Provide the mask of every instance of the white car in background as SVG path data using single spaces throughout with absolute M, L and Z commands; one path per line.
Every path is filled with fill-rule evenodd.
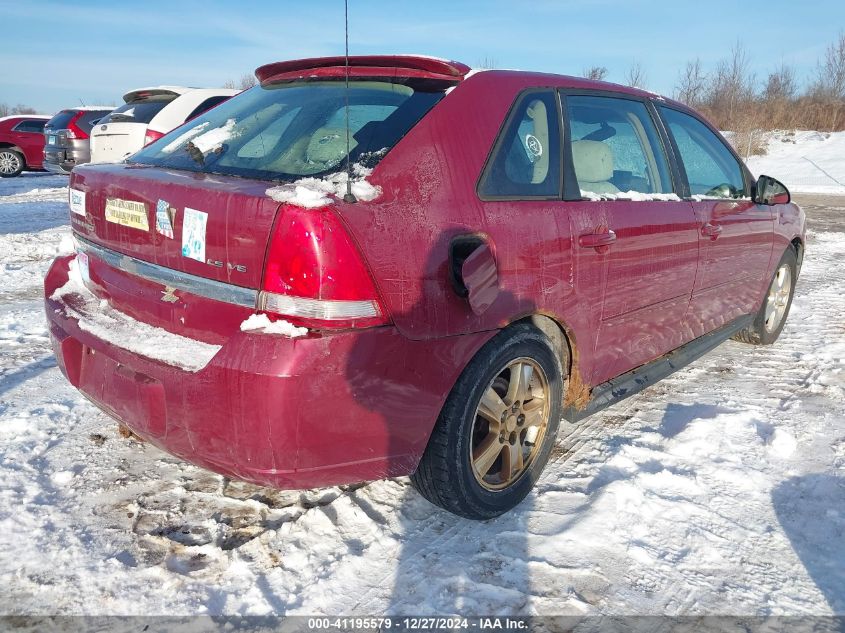
M 240 92 L 240 90 L 217 88 L 192 88 L 173 86 L 159 86 L 129 91 L 123 98 L 125 103 L 101 119 L 94 127 L 91 133 L 91 163 L 119 162 L 175 128 Z

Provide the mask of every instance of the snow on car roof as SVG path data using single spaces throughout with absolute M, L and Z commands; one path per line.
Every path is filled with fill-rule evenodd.
M 88 106 L 76 106 L 64 108 L 61 111 L 109 111 L 114 109 L 118 106 L 114 105 L 92 105 Z
M 15 114 L 2 117 L 0 117 L 0 122 L 13 119 L 22 118 L 47 119 L 51 119 L 53 115 L 29 114 Z

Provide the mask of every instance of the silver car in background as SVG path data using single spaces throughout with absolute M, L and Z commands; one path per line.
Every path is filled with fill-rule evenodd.
M 114 106 L 88 106 L 64 109 L 50 119 L 44 127 L 45 142 L 43 164 L 44 169 L 54 173 L 67 174 L 77 165 L 89 162 L 91 158 L 90 149 L 90 134 L 95 123 L 114 109 Z

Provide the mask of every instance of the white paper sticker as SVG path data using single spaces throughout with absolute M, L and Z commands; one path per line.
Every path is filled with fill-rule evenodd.
M 107 198 L 104 214 L 105 220 L 123 226 L 139 229 L 145 231 L 149 231 L 149 225 L 146 204 L 138 201 L 125 200 L 117 198 Z
M 78 264 L 80 274 L 84 282 L 86 283 L 90 282 L 90 276 L 89 259 L 87 254 L 81 251 L 77 253 L 76 259 Z
M 186 207 L 184 211 L 182 227 L 182 255 L 196 260 L 205 263 L 206 232 L 207 220 L 207 213 Z
M 86 216 L 86 196 L 85 192 L 70 188 L 68 190 L 70 211 L 82 216 Z

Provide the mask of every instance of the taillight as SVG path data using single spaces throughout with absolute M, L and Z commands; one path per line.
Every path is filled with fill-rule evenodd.
M 280 211 L 273 232 L 265 266 L 262 290 L 259 294 L 257 309 L 280 315 L 299 325 L 315 328 L 346 328 L 375 326 L 387 323 L 387 319 L 378 298 L 374 283 L 356 246 L 336 215 L 329 209 L 305 209 L 285 204 Z
M 82 117 L 84 113 L 83 111 L 79 111 L 71 118 L 67 125 L 66 137 L 70 139 L 85 139 L 89 138 L 89 134 L 83 130 L 77 125 L 77 121 Z
M 145 146 L 163 137 L 166 133 L 156 131 L 154 130 L 148 129 L 145 135 L 144 144 Z

